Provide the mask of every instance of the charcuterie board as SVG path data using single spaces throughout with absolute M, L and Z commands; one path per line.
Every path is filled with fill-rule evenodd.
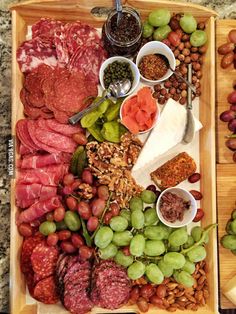
M 216 119 L 217 123 L 217 163 L 232 163 L 232 152 L 227 148 L 225 144 L 226 140 L 225 136 L 231 134 L 227 127 L 227 123 L 222 122 L 219 118 L 220 115 L 223 111 L 228 110 L 229 106 L 227 99 L 228 96 L 233 90 L 232 84 L 235 79 L 235 70 L 233 65 L 225 69 L 220 66 L 222 55 L 217 54 L 217 48 L 223 44 L 227 42 L 227 35 L 230 30 L 236 27 L 236 20 L 217 20 L 216 23 L 216 78 L 216 91 L 217 113 Z
M 200 98 L 200 112 L 199 117 L 204 127 L 201 131 L 199 137 L 199 141 L 200 171 L 202 175 L 201 184 L 201 190 L 204 191 L 204 196 L 201 202 L 201 207 L 204 208 L 205 214 L 203 222 L 203 227 L 216 222 L 216 198 L 215 155 L 215 84 L 214 80 L 215 74 L 215 12 L 196 5 L 164 1 L 134 1 L 125 1 L 126 5 L 136 8 L 141 14 L 144 20 L 151 9 L 164 7 L 170 10 L 170 12 L 187 12 L 191 13 L 200 21 L 204 21 L 206 25 L 206 31 L 208 38 L 207 51 L 205 55 L 203 69 L 202 86 L 207 86 L 207 88 L 203 88 Z M 11 7 L 12 13 L 13 36 L 12 53 L 13 57 L 12 88 L 12 131 L 14 136 L 16 122 L 23 117 L 23 109 L 19 97 L 22 84 L 23 76 L 19 69 L 15 58 L 17 47 L 25 40 L 27 32 L 27 27 L 35 22 L 42 17 L 46 17 L 53 18 L 64 21 L 71 21 L 80 20 L 97 28 L 101 27 L 106 17 L 104 16 L 93 16 L 90 11 L 95 7 L 112 7 L 112 1 L 70 1 L 33 1 L 31 0 Z M 13 179 L 11 191 L 11 266 L 10 284 L 11 290 L 11 312 L 15 314 L 20 313 L 66 313 L 65 309 L 58 305 L 44 305 L 28 299 L 24 278 L 20 271 L 19 262 L 22 239 L 18 233 L 15 221 L 18 210 L 15 205 L 15 183 Z M 207 261 L 210 266 L 208 275 L 210 296 L 206 305 L 198 311 L 204 314 L 218 313 L 218 293 L 217 270 L 217 253 L 216 232 L 212 232 L 207 248 Z M 138 312 L 138 307 L 134 306 L 126 306 L 114 312 L 123 313 Z M 97 308 L 93 308 L 92 313 L 109 313 L 112 311 Z M 148 313 L 155 313 L 156 309 L 151 307 Z M 157 310 L 161 313 L 167 313 L 163 310 Z M 178 309 L 175 313 L 182 313 Z M 185 313 L 191 313 L 188 309 Z
M 219 225 L 218 230 L 219 234 L 219 238 L 226 234 L 225 228 L 227 223 L 230 218 L 231 213 L 235 207 L 235 197 L 236 185 L 235 174 L 235 164 L 217 164 L 217 193 L 218 215 L 218 223 Z M 222 293 L 222 288 L 235 274 L 235 258 L 233 254 L 228 250 L 219 245 L 219 272 L 221 297 L 220 300 L 220 305 L 222 309 L 230 309 L 235 307 Z

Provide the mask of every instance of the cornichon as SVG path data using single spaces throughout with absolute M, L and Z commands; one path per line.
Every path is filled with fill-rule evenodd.
M 103 142 L 104 140 L 104 139 L 101 133 L 101 127 L 96 124 L 92 125 L 91 127 L 87 128 L 91 135 L 99 142 Z
M 82 173 L 84 169 L 87 165 L 87 158 L 86 151 L 84 150 L 78 155 L 77 166 L 77 174 L 80 178 L 82 174 Z
M 70 169 L 71 173 L 74 173 L 72 174 L 77 175 L 77 171 L 78 159 L 79 155 L 83 152 L 84 152 L 84 147 L 82 146 L 78 146 L 78 147 L 75 152 L 74 152 L 71 160 Z

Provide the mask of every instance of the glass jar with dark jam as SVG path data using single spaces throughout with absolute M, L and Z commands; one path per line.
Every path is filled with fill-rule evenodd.
M 139 13 L 132 8 L 128 7 L 122 7 L 122 13 L 120 17 L 119 23 L 117 23 L 117 14 L 118 14 L 116 10 L 112 10 L 109 14 L 107 19 L 103 26 L 102 32 L 102 36 L 104 47 L 107 51 L 110 56 L 119 55 L 129 57 L 133 56 L 137 51 L 140 48 L 142 36 L 142 26 L 141 19 Z

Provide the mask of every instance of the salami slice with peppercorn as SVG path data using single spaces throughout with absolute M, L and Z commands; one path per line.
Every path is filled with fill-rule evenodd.
M 58 302 L 59 298 L 57 292 L 55 281 L 53 276 L 49 276 L 51 277 L 48 277 L 39 281 L 36 285 L 34 289 L 34 293 L 33 294 L 35 299 L 46 304 L 53 304 Z

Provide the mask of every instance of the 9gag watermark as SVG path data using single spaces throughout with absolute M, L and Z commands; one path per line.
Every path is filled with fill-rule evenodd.
M 10 177 L 14 178 L 15 174 L 15 138 L 13 137 L 9 137 L 11 138 L 8 138 L 6 143 L 7 147 L 7 172 Z

